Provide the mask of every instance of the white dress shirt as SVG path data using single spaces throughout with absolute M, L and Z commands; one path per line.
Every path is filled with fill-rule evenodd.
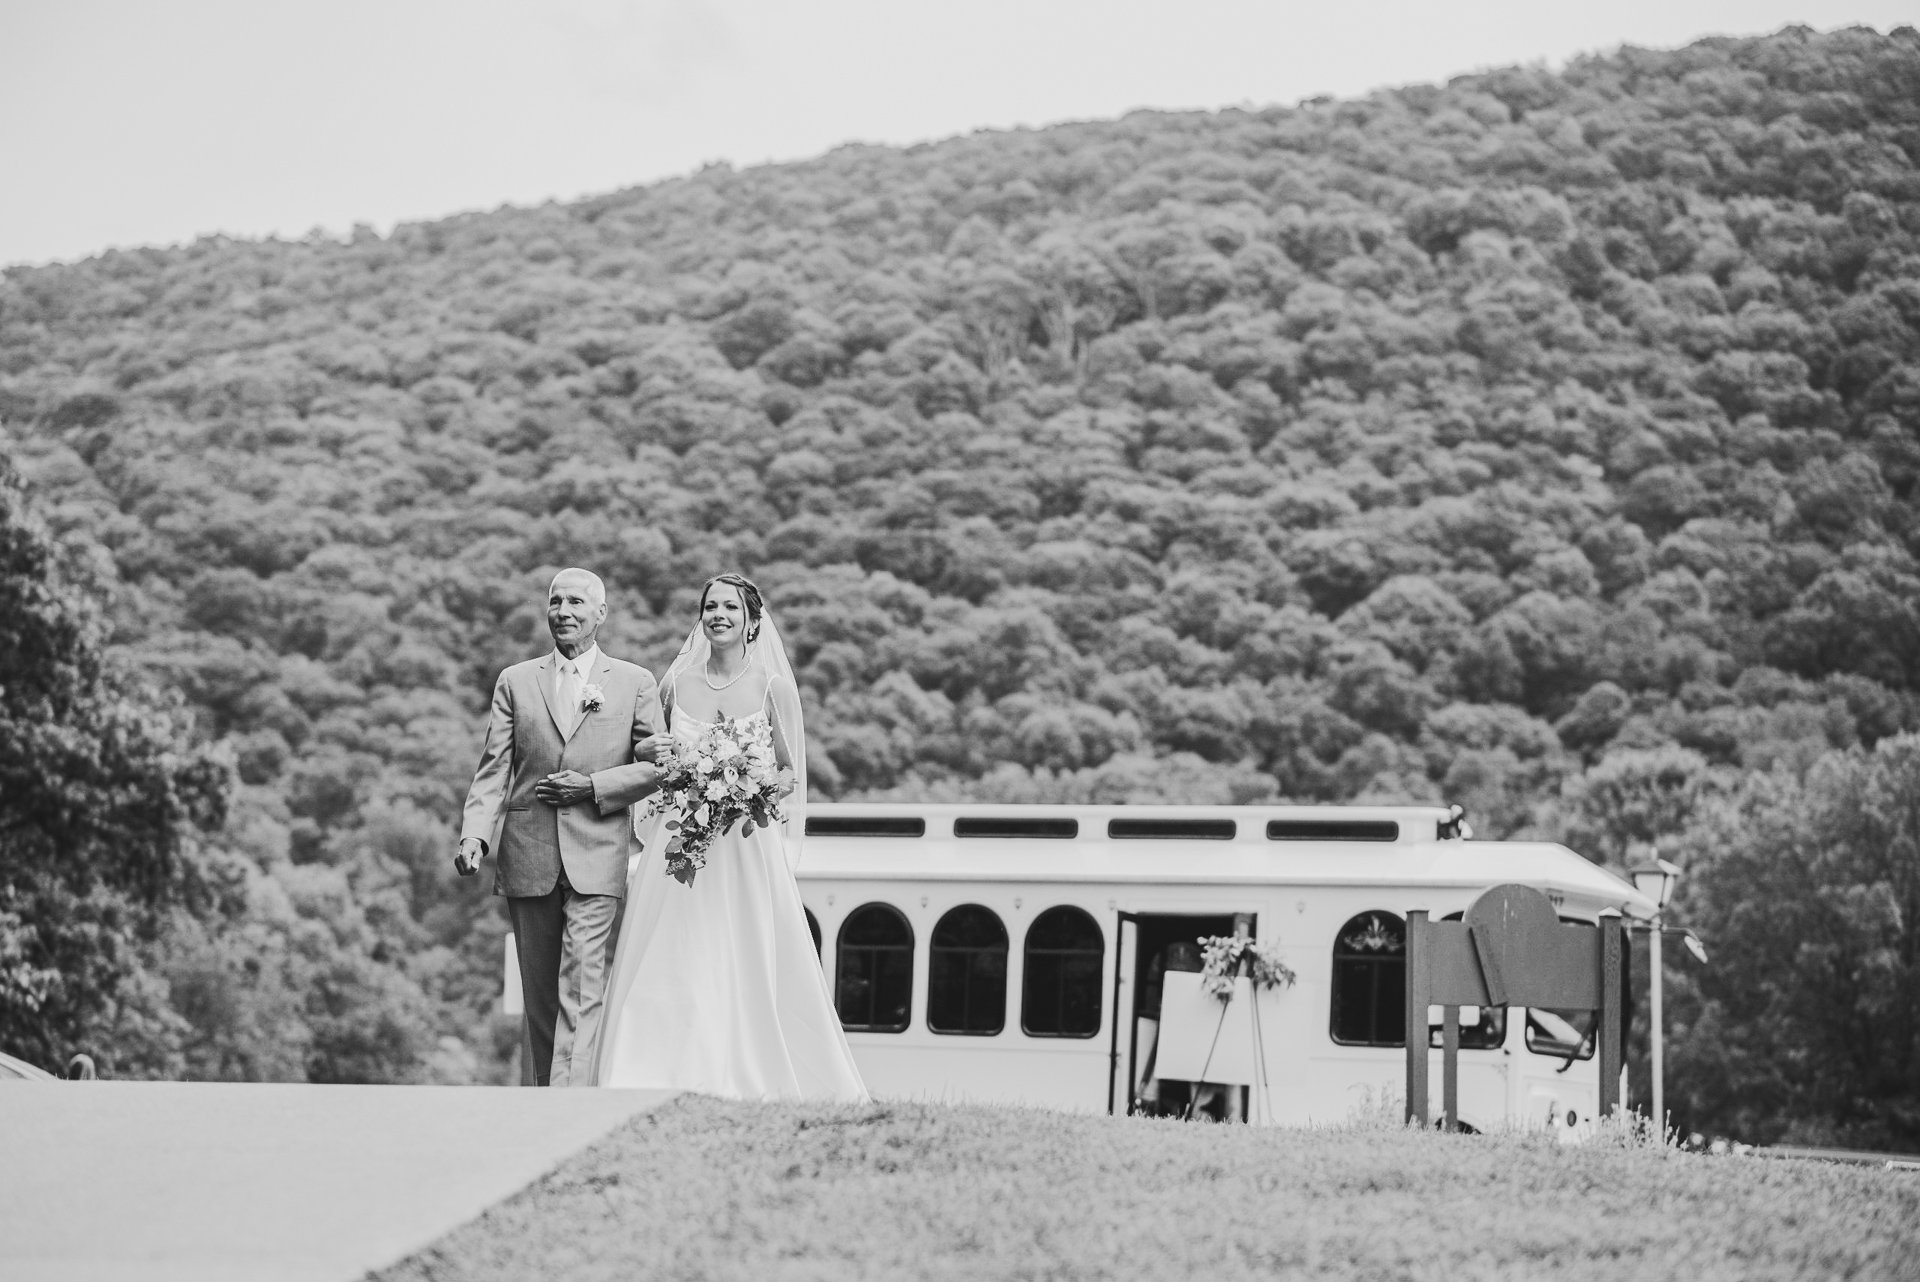
M 568 659 L 556 649 L 553 653 L 555 665 L 556 684 L 568 668 L 573 668 L 581 685 L 587 684 L 600 656 L 596 642 L 573 659 Z

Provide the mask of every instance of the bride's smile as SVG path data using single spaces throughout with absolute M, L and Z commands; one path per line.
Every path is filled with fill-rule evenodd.
M 739 643 L 742 636 L 745 610 L 739 592 L 725 583 L 714 585 L 708 592 L 702 608 L 702 624 L 710 643 L 717 649 L 731 649 Z

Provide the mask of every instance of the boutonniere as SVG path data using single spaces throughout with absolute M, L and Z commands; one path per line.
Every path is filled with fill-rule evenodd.
M 592 684 L 587 684 L 582 687 L 581 699 L 583 712 L 591 712 L 599 710 L 604 704 L 604 693 L 600 686 Z

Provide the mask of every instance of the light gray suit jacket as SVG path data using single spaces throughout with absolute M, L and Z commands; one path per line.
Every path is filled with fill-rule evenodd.
M 602 653 L 588 681 L 603 691 L 601 707 L 585 715 L 569 736 L 562 710 L 555 707 L 554 654 L 548 656 L 507 667 L 496 682 L 484 748 L 465 804 L 461 838 L 479 838 L 496 857 L 495 894 L 515 897 L 540 896 L 552 891 L 563 868 L 570 883 L 579 893 L 625 896 L 628 857 L 635 845 L 628 808 L 657 789 L 655 765 L 634 760 L 634 751 L 661 723 L 658 686 L 650 671 Z M 534 786 L 548 774 L 569 770 L 588 775 L 595 786 L 592 801 L 557 809 L 536 799 Z

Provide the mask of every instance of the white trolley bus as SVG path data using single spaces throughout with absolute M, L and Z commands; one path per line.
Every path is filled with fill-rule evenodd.
M 1285 1124 L 1334 1121 L 1401 1095 L 1405 1069 L 1405 913 L 1426 908 L 1436 921 L 1461 912 L 1489 886 L 1517 882 L 1544 892 L 1565 921 L 1593 923 L 1605 909 L 1645 918 L 1655 910 L 1631 885 L 1557 844 L 1462 840 L 1452 811 L 1435 807 L 1000 806 L 981 804 L 824 804 L 811 808 L 798 878 L 827 979 L 865 1079 L 875 1096 L 1015 1102 L 1117 1114 L 1214 1100 L 1221 1115 Z M 1461 1123 L 1478 1130 L 1508 1122 L 1581 1129 L 1598 1111 L 1600 1089 L 1589 1012 L 1463 1010 L 1458 1092 Z M 1195 968 L 1194 940 L 1239 932 L 1276 943 L 1298 982 L 1256 999 L 1263 1013 L 1252 1055 L 1263 1099 L 1154 1074 L 1162 1005 L 1198 989 L 1166 978 Z

